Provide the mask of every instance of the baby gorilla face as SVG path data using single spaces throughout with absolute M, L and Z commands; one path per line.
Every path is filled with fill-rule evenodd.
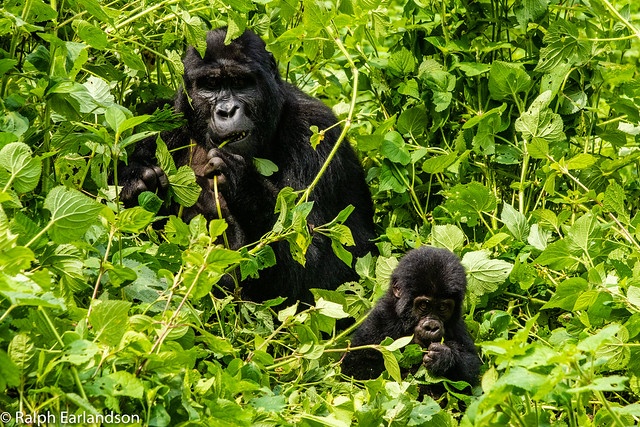
M 419 296 L 414 299 L 413 308 L 414 315 L 418 319 L 414 331 L 414 341 L 419 344 L 424 348 L 428 347 L 430 343 L 442 341 L 445 333 L 445 324 L 451 317 L 454 311 L 455 303 L 454 299 L 442 299 L 425 296 Z

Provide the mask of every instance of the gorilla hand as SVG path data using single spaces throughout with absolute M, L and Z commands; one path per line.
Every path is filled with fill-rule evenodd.
M 145 166 L 140 164 L 132 163 L 126 167 L 126 170 L 121 177 L 122 190 L 120 194 L 120 199 L 126 207 L 131 207 L 138 204 L 138 197 L 143 191 L 157 192 L 162 199 L 169 185 L 169 181 L 165 173 L 160 167 L 155 165 Z
M 233 200 L 236 196 L 241 184 L 245 177 L 247 170 L 247 162 L 242 156 L 215 148 L 208 152 L 209 161 L 205 167 L 204 176 L 208 178 L 212 191 L 214 184 L 213 180 L 216 176 L 218 188 L 224 195 L 227 200 Z
M 444 376 L 446 372 L 450 370 L 454 364 L 454 355 L 452 349 L 445 344 L 434 342 L 429 345 L 426 353 L 423 358 L 423 363 L 428 370 L 434 375 L 439 376 Z

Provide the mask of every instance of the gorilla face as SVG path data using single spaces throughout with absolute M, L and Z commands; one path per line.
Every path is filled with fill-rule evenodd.
M 178 110 L 184 113 L 191 128 L 191 134 L 197 137 L 197 142 L 210 149 L 223 147 L 231 153 L 239 154 L 246 158 L 252 156 L 272 138 L 279 120 L 283 102 L 282 83 L 273 56 L 264 49 L 264 42 L 253 33 L 247 32 L 230 45 L 224 45 L 224 32 L 209 32 L 207 43 L 207 49 L 203 58 L 193 47 L 189 49 L 185 58 L 184 89 L 176 104 Z

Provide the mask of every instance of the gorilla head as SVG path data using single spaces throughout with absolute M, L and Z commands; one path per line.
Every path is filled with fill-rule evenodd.
M 466 274 L 458 258 L 448 250 L 426 247 L 422 247 L 409 253 L 403 258 L 392 274 L 389 292 L 395 299 L 395 312 L 405 326 L 405 330 L 409 331 L 413 328 L 414 340 L 423 346 L 428 348 L 429 343 L 441 341 L 445 332 L 445 325 L 449 323 L 452 318 L 455 322 L 460 318 L 462 304 L 466 289 Z
M 190 127 L 190 134 L 204 136 L 204 140 L 197 142 L 210 149 L 225 146 L 229 152 L 247 157 L 255 155 L 257 150 L 272 138 L 279 122 L 284 98 L 282 82 L 274 58 L 265 48 L 265 43 L 254 33 L 247 31 L 228 45 L 225 45 L 226 29 L 222 28 L 207 33 L 207 48 L 203 58 L 193 46 L 189 48 L 184 60 L 184 87 L 176 102 L 176 109 L 184 114 Z

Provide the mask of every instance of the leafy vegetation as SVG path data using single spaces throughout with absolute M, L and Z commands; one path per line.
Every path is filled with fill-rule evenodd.
M 9 413 L 137 414 L 143 426 L 210 425 L 404 425 L 623 426 L 636 424 L 640 411 L 640 218 L 638 214 L 640 139 L 640 9 L 637 2 L 601 0 L 563 2 L 544 0 L 339 1 L 247 0 L 203 1 L 6 0 L 0 7 L 0 409 Z M 161 200 L 147 193 L 141 207 L 125 209 L 118 204 L 118 189 L 108 181 L 135 142 L 177 122 L 166 109 L 145 115 L 156 98 L 169 98 L 181 82 L 181 56 L 187 44 L 203 47 L 205 30 L 223 25 L 233 37 L 249 26 L 265 38 L 287 79 L 332 106 L 362 158 L 376 206 L 380 255 L 356 261 L 361 282 L 346 284 L 336 292 L 317 291 L 315 306 L 274 310 L 281 300 L 258 304 L 211 296 L 222 273 L 238 268 L 246 278 L 271 261 L 267 243 L 285 239 L 301 261 L 310 235 L 305 223 L 308 193 L 283 192 L 278 202 L 278 224 L 262 241 L 236 252 L 217 244 L 226 227 L 223 221 L 169 219 L 160 229 L 152 229 Z M 431 380 L 423 370 L 402 380 L 399 367 L 419 351 L 405 339 L 381 347 L 389 369 L 380 379 L 359 383 L 341 375 L 339 361 L 348 345 L 348 330 L 335 329 L 336 320 L 350 316 L 360 319 L 385 286 L 399 255 L 422 243 L 446 247 L 459 254 L 468 272 L 467 322 L 483 354 L 483 384 L 471 393 L 452 383 L 438 405 L 431 397 L 418 398 L 418 383 Z M 172 198 L 186 205 L 194 201 L 193 173 L 172 168 L 167 153 L 158 152 L 172 183 Z M 314 230 L 332 236 L 337 253 L 349 240 L 340 219 Z M 323 138 L 319 128 L 312 143 Z

